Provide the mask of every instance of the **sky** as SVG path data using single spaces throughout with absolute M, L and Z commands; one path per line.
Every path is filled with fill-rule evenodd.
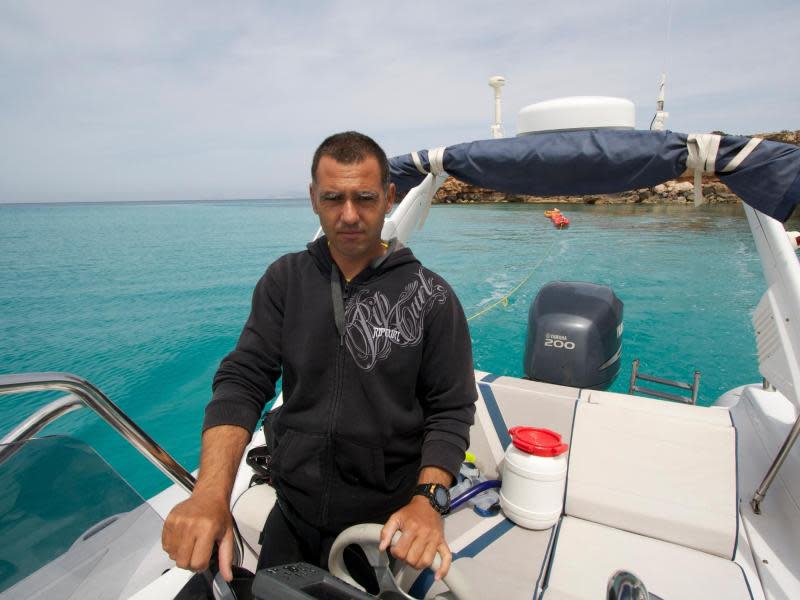
M 743 135 L 798 128 L 800 3 L 796 0 L 728 1 L 637 0 L 460 2 L 266 1 L 5 1 L 0 2 L 0 202 L 199 200 L 299 197 L 307 195 L 310 158 L 319 142 L 332 132 L 353 129 L 372 135 L 391 155 L 489 137 L 494 103 L 488 77 L 504 75 L 503 106 L 505 135 L 515 135 L 517 111 L 528 104 L 564 96 L 603 95 L 629 98 L 636 104 L 636 127 L 647 128 L 654 113 L 659 75 L 667 71 L 667 128 L 687 133 L 719 130 Z

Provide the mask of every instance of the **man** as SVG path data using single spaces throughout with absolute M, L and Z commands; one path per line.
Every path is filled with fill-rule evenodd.
M 385 244 L 379 234 L 396 197 L 384 151 L 370 138 L 352 131 L 331 136 L 318 147 L 312 163 L 311 202 L 325 235 L 302 252 L 285 255 L 270 266 L 255 288 L 251 312 L 234 351 L 223 360 L 213 382 L 214 395 L 206 410 L 199 477 L 191 498 L 176 506 L 166 520 L 162 537 L 163 547 L 181 568 L 206 569 L 214 542 L 219 543 L 220 572 L 231 580 L 232 534 L 229 501 L 238 464 L 265 405 L 273 396 L 276 382 L 282 373 L 284 406 L 267 416 L 273 480 L 278 499 L 265 524 L 259 568 L 302 560 L 326 567 L 331 543 L 344 528 L 360 522 L 384 522 L 379 548 L 386 549 L 396 531 L 403 532 L 391 554 L 417 568 L 429 567 L 438 551 L 443 560 L 435 578 L 445 576 L 452 558 L 443 534 L 441 491 L 451 485 L 463 459 L 474 414 L 475 390 L 470 340 L 462 308 L 449 286 L 438 276 L 422 267 L 410 251 L 395 240 Z

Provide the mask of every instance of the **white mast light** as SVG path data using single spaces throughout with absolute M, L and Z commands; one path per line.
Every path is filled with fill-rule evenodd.
M 489 79 L 488 85 L 494 89 L 495 103 L 495 110 L 494 123 L 490 128 L 493 139 L 503 138 L 504 136 L 502 125 L 501 96 L 501 88 L 505 85 L 506 81 L 504 77 L 500 76 L 492 76 Z

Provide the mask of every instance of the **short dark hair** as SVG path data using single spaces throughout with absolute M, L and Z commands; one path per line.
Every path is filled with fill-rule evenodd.
M 319 161 L 322 156 L 329 156 L 339 163 L 346 164 L 360 163 L 370 156 L 374 157 L 379 164 L 382 184 L 387 191 L 390 181 L 390 173 L 388 160 L 385 152 L 371 137 L 355 131 L 347 131 L 334 134 L 325 139 L 316 150 L 313 157 L 311 169 L 312 182 L 316 183 L 316 174 Z

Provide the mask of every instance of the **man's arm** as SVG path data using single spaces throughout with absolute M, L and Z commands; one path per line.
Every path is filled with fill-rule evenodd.
M 458 474 L 469 444 L 469 431 L 474 422 L 475 404 L 477 399 L 470 334 L 463 310 L 452 289 L 446 286 L 448 297 L 446 302 L 426 316 L 423 355 L 417 382 L 416 394 L 422 406 L 425 418 L 425 429 L 421 457 L 421 467 L 437 467 L 449 473 L 455 478 Z
M 425 415 L 425 430 L 418 483 L 437 483 L 450 488 L 459 469 L 469 442 L 469 429 L 473 422 L 476 393 L 469 332 L 463 310 L 452 290 L 448 287 L 449 299 L 440 309 L 426 316 L 426 338 L 417 390 Z M 416 568 L 425 568 L 431 565 L 437 550 L 443 561 L 435 576 L 437 580 L 447 574 L 453 557 L 444 537 L 443 519 L 424 496 L 415 495 L 409 503 L 391 516 L 383 528 L 380 546 L 382 550 L 388 548 L 396 531 L 401 530 L 403 534 L 391 553 Z
M 220 572 L 227 581 L 232 580 L 233 543 L 232 517 L 229 509 L 231 495 L 238 467 L 245 448 L 251 437 L 247 430 L 234 425 L 222 425 L 205 430 L 202 439 L 201 461 L 198 481 L 190 498 L 174 507 L 166 519 L 162 533 L 162 547 L 179 567 L 199 571 L 207 569 L 214 543 L 219 543 L 218 559 Z
M 393 556 L 419 570 L 431 566 L 437 551 L 441 557 L 442 563 L 435 575 L 437 581 L 447 574 L 452 560 L 452 556 L 444 536 L 444 524 L 442 516 L 434 509 L 427 497 L 415 495 L 408 504 L 390 516 L 383 528 L 381 535 L 379 549 L 383 551 L 390 547 L 392 538 L 399 529 L 402 533 L 398 543 L 390 549 Z M 449 488 L 452 483 L 452 475 L 439 467 L 425 467 L 419 472 L 418 483 L 437 483 Z
M 199 478 L 192 496 L 187 500 L 175 506 L 168 516 L 162 532 L 162 546 L 179 567 L 200 570 L 207 568 L 214 543 L 219 543 L 219 569 L 226 580 L 232 580 L 233 538 L 232 518 L 229 506 L 233 486 L 242 455 L 266 403 L 274 395 L 275 383 L 280 375 L 282 362 L 280 341 L 282 328 L 285 261 L 279 260 L 271 265 L 254 289 L 250 314 L 233 352 L 224 358 L 214 377 L 212 398 L 206 408 L 203 429 Z

